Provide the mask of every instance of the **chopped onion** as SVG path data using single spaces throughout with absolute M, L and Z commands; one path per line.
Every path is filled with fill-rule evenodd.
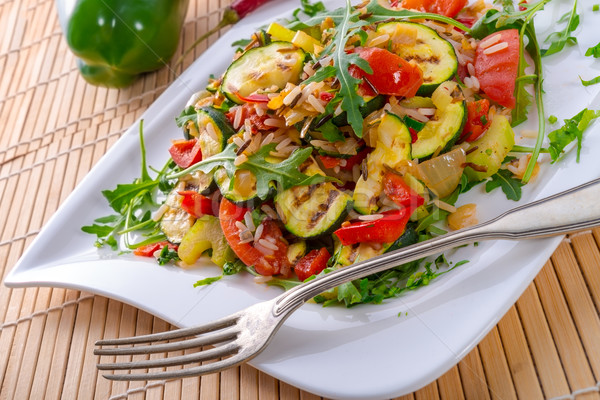
M 459 147 L 449 152 L 421 163 L 417 167 L 419 177 L 427 186 L 431 190 L 440 198 L 444 198 L 450 195 L 456 188 L 460 182 L 466 160 L 466 155 L 464 150 Z

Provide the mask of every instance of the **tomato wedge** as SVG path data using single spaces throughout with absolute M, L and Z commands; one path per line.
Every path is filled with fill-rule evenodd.
M 394 2 L 402 7 L 402 8 L 413 9 L 446 16 L 451 17 L 455 16 L 467 5 L 468 1 L 466 0 L 403 0 Z
M 177 250 L 178 246 L 167 241 L 160 241 L 162 242 L 153 243 L 141 246 L 135 249 L 133 252 L 134 255 L 148 257 L 153 257 L 156 251 L 162 250 L 166 246 L 173 250 Z
M 361 78 L 365 80 L 360 86 L 363 95 L 372 96 L 380 94 L 409 97 L 414 97 L 423 82 L 422 72 L 418 66 L 411 64 L 399 56 L 385 49 L 370 47 L 366 47 L 353 50 L 362 58 L 367 61 L 373 70 L 373 74 L 368 74 L 357 66 L 352 65 L 349 70 L 351 75 L 356 78 Z
M 299 280 L 303 281 L 310 277 L 310 276 L 315 275 L 321 272 L 326 268 L 330 255 L 327 249 L 324 247 L 319 250 L 315 249 L 311 251 L 302 258 L 298 262 L 294 267 L 294 270 L 299 279 Z
M 242 125 L 246 119 L 249 121 L 252 128 L 252 133 L 255 134 L 259 131 L 268 131 L 277 129 L 276 127 L 270 126 L 265 124 L 265 120 L 273 117 L 266 113 L 260 116 L 257 113 L 254 104 L 246 103 L 242 106 L 241 119 Z M 228 119 L 233 126 L 237 111 L 230 111 L 225 114 Z M 250 95 L 253 96 L 260 96 L 258 95 Z
M 491 122 L 489 120 L 488 116 L 490 104 L 487 99 L 480 99 L 482 100 L 467 102 L 467 106 L 468 114 L 466 123 L 461 136 L 466 142 L 472 142 L 481 136 L 488 128 Z
M 515 83 L 518 73 L 519 51 L 519 33 L 517 29 L 510 29 L 497 32 L 490 35 L 483 39 L 480 43 L 485 43 L 486 40 L 496 35 L 500 35 L 499 39 L 496 43 L 486 47 L 478 46 L 474 62 L 475 71 L 475 75 L 479 82 L 481 90 L 492 100 L 503 106 L 510 108 L 514 107 L 516 102 L 514 97 Z M 496 52 L 490 52 L 491 47 L 498 45 L 503 46 L 504 42 L 508 46 Z
M 199 218 L 203 215 L 208 215 L 217 216 L 218 212 L 213 209 L 213 203 L 212 199 L 208 198 L 193 190 L 186 190 L 184 191 L 178 191 L 178 194 L 182 196 L 181 208 L 187 212 L 194 217 Z
M 172 141 L 172 146 L 169 148 L 169 152 L 174 162 L 181 168 L 187 168 L 202 160 L 202 154 L 199 142 L 195 138 L 188 140 L 176 140 Z
M 366 147 L 355 155 L 345 159 L 338 157 L 329 156 L 323 155 L 319 155 L 319 158 L 325 168 L 331 169 L 337 166 L 339 166 L 341 170 L 352 170 L 354 166 L 361 163 L 372 150 L 372 148 Z M 347 162 L 342 166 L 341 164 L 343 159 Z
M 424 198 L 421 196 L 409 186 L 401 176 L 391 172 L 387 172 L 384 176 L 383 181 L 383 186 L 385 194 L 393 201 L 397 204 L 404 207 L 415 209 L 424 204 Z
M 277 249 L 271 254 L 264 253 L 255 248 L 252 242 L 243 243 L 240 237 L 240 231 L 236 224 L 238 221 L 243 222 L 244 216 L 250 209 L 239 207 L 225 198 L 222 198 L 219 210 L 219 217 L 222 230 L 229 245 L 241 261 L 248 266 L 254 266 L 255 270 L 261 275 L 270 276 L 279 274 L 288 275 L 291 271 L 291 267 L 287 255 L 288 244 L 283 240 L 282 232 L 273 220 L 266 220 L 262 222 L 264 226 L 263 232 L 261 238 L 266 240 L 273 241 Z
M 373 221 L 362 221 L 351 223 L 338 229 L 334 233 L 340 240 L 343 245 L 350 245 L 363 242 L 392 243 L 398 239 L 403 233 L 407 223 L 414 209 L 412 206 L 383 213 L 383 217 Z

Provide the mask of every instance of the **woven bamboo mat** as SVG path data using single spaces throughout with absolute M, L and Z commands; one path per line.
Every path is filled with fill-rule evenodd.
M 0 0 L 0 200 L 0 272 L 5 276 L 45 223 L 90 169 L 121 135 L 165 89 L 173 79 L 166 69 L 147 75 L 129 88 L 117 91 L 90 86 L 79 77 L 74 60 L 63 39 L 52 0 Z M 245 399 L 319 399 L 246 365 L 222 373 L 179 381 L 143 383 L 111 383 L 98 375 L 92 350 L 94 341 L 101 338 L 163 331 L 171 327 L 164 321 L 117 301 L 72 290 L 42 288 L 10 289 L 0 285 L 0 399 L 156 399 L 160 398 Z M 475 349 L 442 377 L 404 399 L 600 399 L 600 248 L 600 230 L 576 235 L 565 240 L 518 301 Z M 230 0 L 197 0 L 191 2 L 181 46 L 187 48 L 200 34 L 218 23 L 219 13 Z M 196 49 L 196 55 L 213 42 L 214 36 Z M 185 61 L 186 66 L 192 62 L 194 54 Z

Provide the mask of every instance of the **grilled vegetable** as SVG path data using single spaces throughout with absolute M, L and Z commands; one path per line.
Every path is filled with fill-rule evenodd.
M 352 197 L 329 182 L 325 182 L 314 185 L 293 187 L 278 194 L 275 198 L 276 208 L 287 230 L 300 238 L 313 238 L 331 233 L 341 225 L 345 218 L 348 210 L 352 207 Z M 302 166 L 300 170 L 307 175 L 324 174 L 313 160 Z
M 423 74 L 423 83 L 417 94 L 422 95 L 427 95 L 432 93 L 437 87 L 441 83 L 451 79 L 455 75 L 458 65 L 457 57 L 453 47 L 448 41 L 440 37 L 436 31 L 426 26 L 420 24 L 409 22 L 389 22 L 378 26 L 377 32 L 381 34 L 387 34 L 393 39 L 396 35 L 410 36 L 415 43 L 392 45 L 392 51 L 408 61 L 414 60 L 420 68 Z
M 231 185 L 231 181 L 223 168 L 218 168 L 214 174 L 214 179 L 217 184 L 222 195 L 234 204 L 241 206 L 255 206 L 263 202 L 262 201 L 257 194 L 256 178 L 252 172 L 245 170 L 236 170 L 233 181 L 233 185 Z M 271 197 L 275 194 L 276 188 L 274 184 L 270 183 L 271 190 L 268 197 Z
M 416 142 L 412 146 L 412 159 L 419 159 L 428 157 L 435 153 L 442 153 L 449 150 L 454 143 L 461 135 L 467 115 L 465 103 L 459 95 L 451 95 L 455 93 L 456 84 L 448 82 L 438 87 L 432 96 L 434 104 L 437 108 L 435 114 L 418 133 Z
M 249 96 L 257 90 L 270 88 L 274 85 L 282 90 L 288 82 L 298 83 L 303 66 L 306 53 L 292 44 L 287 42 L 277 41 L 265 46 L 250 49 L 230 65 L 223 78 L 221 89 L 224 95 L 238 104 L 243 104 L 241 97 Z
M 470 149 L 475 149 L 466 156 L 467 165 L 465 172 L 471 181 L 478 181 L 487 178 L 495 174 L 499 169 L 503 161 L 514 145 L 514 133 L 506 117 L 499 115 L 495 115 L 489 128 L 483 136 L 472 142 Z
M 182 197 L 177 193 L 177 189 L 173 189 L 169 194 L 165 202 L 166 209 L 160 221 L 160 228 L 167 238 L 172 243 L 180 243 L 186 233 L 194 224 L 195 218 L 181 207 Z
M 361 176 L 357 182 L 353 197 L 354 203 L 354 209 L 361 214 L 370 214 L 376 211 L 378 208 L 377 202 L 383 189 L 382 182 L 386 171 L 386 166 L 393 168 L 402 161 L 410 159 L 411 149 L 411 136 L 409 130 L 397 115 L 386 112 L 383 117 L 377 130 L 377 144 L 375 150 L 367 156 L 366 160 L 368 173 L 368 177 Z
M 203 107 L 197 110 L 198 141 L 202 151 L 203 158 L 207 158 L 217 154 L 223 151 L 227 145 L 227 141 L 235 132 L 225 115 L 219 111 L 211 107 Z
M 209 249 L 212 249 L 211 261 L 219 266 L 223 266 L 226 262 L 230 262 L 235 259 L 235 255 L 229 246 L 221 229 L 219 219 L 213 216 L 205 215 L 197 220 L 184 236 L 178 249 L 178 254 L 181 260 L 189 265 L 195 263 L 202 254 Z

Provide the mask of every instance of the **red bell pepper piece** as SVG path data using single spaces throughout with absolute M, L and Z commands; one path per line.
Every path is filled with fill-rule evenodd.
M 467 102 L 467 106 L 468 116 L 461 137 L 468 142 L 471 142 L 479 138 L 484 131 L 487 130 L 491 122 L 488 117 L 490 102 L 486 99 L 480 99 L 482 100 Z
M 414 209 L 413 207 L 408 207 L 383 213 L 383 217 L 373 221 L 362 221 L 351 223 L 338 229 L 334 233 L 339 239 L 343 245 L 351 245 L 357 243 L 367 242 L 386 243 L 392 243 L 398 239 L 403 233 L 407 223 Z
M 169 152 L 174 162 L 180 167 L 185 169 L 202 160 L 202 154 L 199 142 L 195 138 L 188 140 L 174 140 L 171 147 L 169 148 Z
M 133 251 L 134 255 L 148 257 L 153 257 L 156 252 L 162 250 L 166 246 L 173 250 L 177 250 L 178 246 L 167 241 L 160 241 L 162 242 L 153 243 L 141 246 L 137 248 Z
M 187 212 L 194 217 L 199 218 L 204 215 L 218 216 L 218 204 L 215 211 L 212 199 L 208 198 L 193 190 L 186 190 L 184 191 L 179 191 L 177 193 L 183 197 L 181 204 L 181 208 Z
M 409 186 L 401 176 L 391 172 L 387 172 L 384 176 L 383 181 L 383 186 L 385 194 L 393 201 L 400 206 L 415 209 L 424 204 L 424 198 L 421 196 Z
M 270 99 L 267 94 L 259 94 L 255 93 L 245 97 L 236 92 L 235 95 L 243 101 L 249 103 L 267 103 L 271 100 Z
M 373 96 L 377 94 L 382 94 L 409 97 L 413 97 L 423 83 L 422 72 L 420 68 L 416 65 L 411 64 L 399 56 L 387 50 L 379 48 L 368 47 L 353 49 L 358 55 L 369 63 L 374 73 L 369 74 L 353 64 L 349 69 L 350 74 L 356 78 L 362 78 L 369 81 L 361 83 L 360 88 L 363 94 Z M 374 93 L 374 89 L 379 93 Z
M 311 251 L 302 258 L 298 262 L 294 267 L 294 270 L 299 279 L 299 280 L 303 281 L 310 277 L 310 276 L 315 275 L 321 272 L 326 268 L 330 255 L 326 248 L 324 247 L 319 250 L 315 249 Z
M 320 155 L 319 157 L 324 167 L 330 169 L 331 169 L 339 165 L 341 170 L 352 170 L 354 166 L 361 163 L 372 150 L 372 148 L 366 147 L 360 151 L 356 154 L 346 159 L 345 158 L 346 162 L 344 166 L 340 166 L 342 158 L 323 155 Z

